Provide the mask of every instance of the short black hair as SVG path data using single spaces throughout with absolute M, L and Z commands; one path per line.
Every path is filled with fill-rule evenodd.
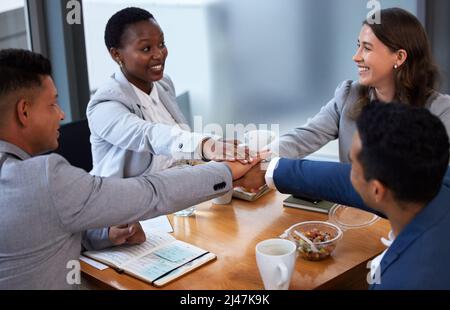
M 366 180 L 376 179 L 386 185 L 393 193 L 397 200 L 406 202 L 427 203 L 433 199 L 439 191 L 449 163 L 449 139 L 446 129 L 440 119 L 426 109 L 398 103 L 386 103 L 374 102 L 367 105 L 362 111 L 357 121 L 357 127 L 362 144 L 361 152 L 357 156 L 362 165 L 364 176 Z
M 134 7 L 128 7 L 117 12 L 109 19 L 106 26 L 105 31 L 104 37 L 106 46 L 109 50 L 112 48 L 120 48 L 123 34 L 128 26 L 132 24 L 147 20 L 152 19 L 156 21 L 153 15 L 149 12 L 143 9 Z
M 24 89 L 34 87 L 38 87 L 42 85 L 42 76 L 51 76 L 52 71 L 50 61 L 42 55 L 27 50 L 19 49 L 5 49 L 0 51 L 0 98 L 20 89 Z

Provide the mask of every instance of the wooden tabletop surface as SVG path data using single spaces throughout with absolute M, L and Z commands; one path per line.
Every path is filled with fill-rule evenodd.
M 315 220 L 327 220 L 329 215 L 292 208 L 283 207 L 282 200 L 289 196 L 273 191 L 253 202 L 234 199 L 230 205 L 215 205 L 210 201 L 198 205 L 195 216 L 184 218 L 170 215 L 169 219 L 174 229 L 174 237 L 198 246 L 216 254 L 217 259 L 160 288 L 155 287 L 125 274 L 120 274 L 111 268 L 101 271 L 81 261 L 83 278 L 98 288 L 133 289 L 210 289 L 237 290 L 246 289 L 251 290 L 264 288 L 258 272 L 255 256 L 255 245 L 262 240 L 277 237 L 293 224 L 304 221 Z M 368 227 L 344 231 L 344 235 L 331 257 L 319 262 L 308 261 L 298 258 L 292 279 L 290 289 L 367 289 L 366 276 L 368 272 L 367 262 L 385 249 L 379 238 L 386 237 L 390 229 L 389 221 L 382 219 Z

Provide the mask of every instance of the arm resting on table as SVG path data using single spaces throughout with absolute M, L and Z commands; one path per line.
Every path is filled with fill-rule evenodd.
M 363 201 L 361 197 L 355 190 L 350 181 L 350 174 L 351 168 L 350 164 L 304 160 L 295 160 L 281 158 L 274 172 L 274 182 L 278 190 L 282 193 L 286 193 L 294 195 L 305 195 L 330 201 L 341 204 L 358 208 L 385 217 L 384 215 L 368 207 Z

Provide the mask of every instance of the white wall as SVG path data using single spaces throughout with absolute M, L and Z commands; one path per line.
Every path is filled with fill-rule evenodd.
M 116 70 L 117 66 L 111 59 L 104 43 L 104 29 L 109 18 L 116 12 L 128 6 L 136 6 L 147 10 L 153 14 L 160 25 L 165 35 L 165 40 L 168 47 L 169 55 L 167 59 L 165 73 L 170 75 L 173 80 L 178 94 L 188 90 L 191 98 L 191 110 L 194 116 L 209 113 L 210 93 L 212 80 L 210 58 L 210 45 L 207 34 L 208 30 L 206 23 L 207 7 L 211 1 L 120 1 L 84 0 L 83 4 L 86 44 L 90 85 L 91 89 L 96 89 Z
M 24 7 L 24 0 L 1 0 L 0 3 L 0 13 L 3 12 L 13 10 L 19 8 Z

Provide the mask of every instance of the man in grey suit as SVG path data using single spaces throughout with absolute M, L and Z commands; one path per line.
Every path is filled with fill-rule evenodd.
M 232 188 L 232 180 L 243 176 L 252 166 L 238 163 L 213 163 L 182 169 L 173 169 L 143 177 L 126 179 L 94 177 L 82 170 L 72 166 L 63 158 L 56 154 L 37 156 L 42 153 L 57 149 L 59 122 L 65 117 L 57 102 L 57 91 L 52 80 L 50 62 L 41 55 L 23 50 L 2 50 L 0 57 L 0 214 L 0 289 L 68 289 L 76 287 L 67 278 L 79 256 L 81 249 L 82 232 L 88 229 L 133 222 L 163 214 L 171 213 L 224 194 Z

